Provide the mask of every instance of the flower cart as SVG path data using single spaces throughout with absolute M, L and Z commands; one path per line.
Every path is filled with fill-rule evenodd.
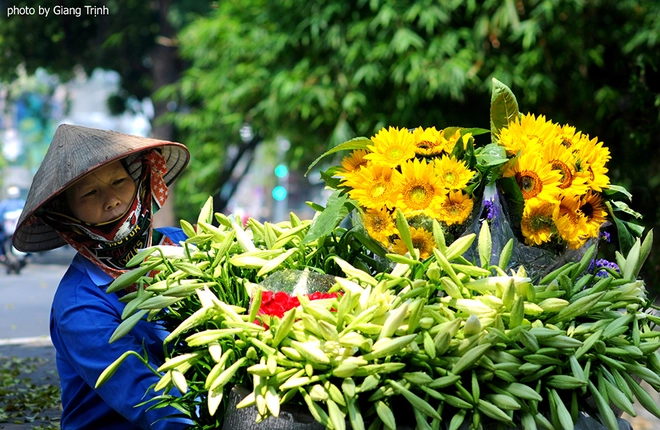
M 342 163 L 321 174 L 328 186 L 336 190 L 314 220 L 302 220 L 292 213 L 288 222 L 265 223 L 212 213 L 210 201 L 203 207 L 195 226 L 181 221 L 188 238 L 180 247 L 152 247 L 141 252 L 128 264 L 136 268 L 120 277 L 108 288 L 109 293 L 137 284 L 137 290 L 126 295 L 125 319 L 111 341 L 125 334 L 142 317 L 167 328 L 167 361 L 155 371 L 162 377 L 153 390 L 162 393 L 152 406 L 173 405 L 195 422 L 195 428 L 344 429 L 510 429 L 620 429 L 628 424 L 618 418 L 622 410 L 634 416 L 635 401 L 660 418 L 660 409 L 640 384 L 641 380 L 660 391 L 660 322 L 638 273 L 650 251 L 654 233 L 634 238 L 635 228 L 618 215 L 635 213 L 615 198 L 628 195 L 623 188 L 610 184 L 605 165 L 610 152 L 596 139 L 533 115 L 520 115 L 515 98 L 507 87 L 495 80 L 491 112 L 491 144 L 476 149 L 473 137 L 489 131 L 473 128 L 385 128 L 370 139 L 353 139 L 323 155 L 350 150 Z M 615 225 L 621 245 L 615 264 L 595 264 L 598 244 L 607 221 Z M 98 378 L 101 385 L 131 356 L 145 361 L 138 351 L 128 351 Z M 354 218 L 352 229 L 338 225 L 350 212 Z

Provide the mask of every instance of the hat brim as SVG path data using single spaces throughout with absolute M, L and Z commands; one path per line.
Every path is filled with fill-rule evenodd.
M 72 174 L 64 175 L 65 179 L 55 180 L 64 176 L 56 170 L 67 169 L 67 165 L 58 165 L 56 156 L 51 155 L 58 149 L 55 137 L 42 165 L 36 175 L 26 200 L 26 204 L 13 237 L 13 244 L 16 249 L 25 252 L 42 252 L 60 247 L 67 244 L 54 229 L 43 222 L 37 215 L 38 211 L 65 189 L 90 172 L 103 166 L 137 153 L 153 149 L 160 149 L 166 161 L 167 171 L 163 177 L 164 181 L 169 187 L 186 167 L 190 158 L 189 152 L 185 146 L 179 143 L 139 137 L 75 126 L 67 126 L 78 131 L 82 130 L 86 132 L 90 130 L 97 132 L 105 139 L 109 136 L 114 139 L 123 139 L 122 144 L 127 143 L 119 148 L 112 148 L 109 152 L 107 146 L 102 149 L 109 153 L 89 157 L 91 161 L 82 168 L 76 166 L 78 171 Z M 75 154 L 80 156 L 84 158 L 84 154 Z M 110 142 L 111 146 L 117 142 Z

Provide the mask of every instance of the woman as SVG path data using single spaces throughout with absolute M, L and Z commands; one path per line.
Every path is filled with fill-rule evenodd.
M 97 379 L 104 369 L 126 351 L 140 351 L 145 348 L 154 368 L 162 364 L 164 331 L 143 320 L 127 335 L 112 343 L 107 342 L 121 321 L 124 304 L 119 299 L 127 292 L 106 294 L 105 289 L 117 277 L 126 271 L 126 264 L 139 249 L 158 244 L 174 244 L 186 239 L 181 230 L 173 228 L 155 230 L 151 227 L 153 214 L 167 199 L 167 189 L 189 162 L 189 152 L 182 144 L 65 124 L 58 127 L 47 153 L 35 176 L 13 239 L 15 248 L 28 252 L 41 252 L 68 244 L 78 251 L 57 289 L 51 311 L 51 338 L 56 349 L 56 361 L 62 389 L 62 429 L 176 429 L 188 427 L 192 423 L 183 417 L 168 417 L 180 412 L 172 408 L 148 410 L 149 405 L 136 406 L 156 394 L 149 388 L 160 379 L 138 361 L 124 363 L 115 375 L 99 389 L 94 388 Z

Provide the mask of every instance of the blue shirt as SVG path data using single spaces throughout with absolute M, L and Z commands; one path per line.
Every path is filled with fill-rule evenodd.
M 182 429 L 192 424 L 189 420 L 177 418 L 159 419 L 180 412 L 172 407 L 147 411 L 149 405 L 134 407 L 139 403 L 157 395 L 150 387 L 160 380 L 137 357 L 131 356 L 124 361 L 113 376 L 101 387 L 94 389 L 98 377 L 107 367 L 126 351 L 133 350 L 143 356 L 143 342 L 152 367 L 158 368 L 164 359 L 162 342 L 167 333 L 152 322 L 140 321 L 128 334 L 112 343 L 107 342 L 121 321 L 121 315 L 125 305 L 116 293 L 106 294 L 105 290 L 113 279 L 93 263 L 78 253 L 60 283 L 53 301 L 50 326 L 51 338 L 56 350 L 56 361 L 62 392 L 62 411 L 61 430 L 94 429 L 166 429 L 170 430 Z M 186 239 L 184 233 L 178 229 L 158 229 L 176 242 Z

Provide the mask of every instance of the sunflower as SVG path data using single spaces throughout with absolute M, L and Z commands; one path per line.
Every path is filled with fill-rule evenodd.
M 560 138 L 560 142 L 563 147 L 567 149 L 574 148 L 576 144 L 579 140 L 581 136 L 581 132 L 577 131 L 575 127 L 569 125 L 565 125 L 561 126 L 556 124 L 558 134 Z
M 444 222 L 449 226 L 455 224 L 462 224 L 468 218 L 472 211 L 474 203 L 470 196 L 459 191 L 450 191 L 445 202 L 435 215 L 435 217 Z
M 461 138 L 460 130 L 458 130 L 448 138 L 445 137 L 444 131 L 440 133 L 442 137 L 442 143 L 445 153 L 450 154 L 452 153 L 455 146 L 461 140 L 465 148 L 465 145 L 471 136 L 471 133 L 467 133 Z
M 371 237 L 386 246 L 388 245 L 388 237 L 396 233 L 396 228 L 391 214 L 384 208 L 378 209 L 367 209 L 364 214 L 363 219 L 364 226 Z
M 580 210 L 585 216 L 587 224 L 587 231 L 590 237 L 594 237 L 598 236 L 600 228 L 605 221 L 606 221 L 607 213 L 601 194 L 590 191 L 588 191 L 585 195 L 580 198 Z
M 566 241 L 571 249 L 576 249 L 583 245 L 589 236 L 588 229 L 587 220 L 580 208 L 581 205 L 579 196 L 564 196 L 560 202 L 555 208 L 553 212 L 553 220 L 559 234 L 564 241 Z
M 525 203 L 521 221 L 521 228 L 525 241 L 526 245 L 540 245 L 550 241 L 553 233 L 553 210 L 555 206 L 551 203 L 540 200 L 532 200 Z
M 440 154 L 443 150 L 445 146 L 445 140 L 441 132 L 434 127 L 427 128 L 417 127 L 413 133 L 413 139 L 416 154 L 422 156 L 432 156 Z
M 579 175 L 585 178 L 587 185 L 596 191 L 602 191 L 602 189 L 609 187 L 609 178 L 607 175 L 608 169 L 604 166 L 611 158 L 610 153 L 608 148 L 603 146 L 603 142 L 598 142 L 598 138 L 590 139 L 588 135 L 583 135 L 576 146 L 576 155 L 578 160 L 576 163 L 578 169 Z
M 359 149 L 354 151 L 348 156 L 344 157 L 341 163 L 344 172 L 354 172 L 360 169 L 361 167 L 366 165 L 368 161 L 364 158 L 369 152 L 363 149 Z
M 429 257 L 433 251 L 435 244 L 433 234 L 422 228 L 411 227 L 410 231 L 413 247 L 419 250 L 421 259 L 425 259 Z M 402 255 L 409 251 L 402 239 L 395 239 L 393 246 L 393 251 Z
M 440 179 L 443 186 L 449 190 L 458 190 L 463 189 L 474 175 L 473 171 L 469 169 L 463 161 L 456 160 L 454 157 L 450 157 L 443 155 L 439 160 L 437 157 L 434 161 L 435 172 Z
M 524 199 L 527 201 L 535 198 L 541 200 L 552 202 L 556 202 L 560 193 L 561 175 L 558 171 L 552 169 L 552 165 L 545 162 L 534 152 L 520 154 L 504 173 L 505 177 L 514 177 L 520 189 Z
M 435 172 L 431 163 L 427 163 L 425 159 L 419 160 L 415 159 L 404 163 L 401 167 L 401 180 L 398 199 L 396 203 L 396 207 L 411 215 L 418 213 L 425 213 L 430 215 L 435 209 L 441 205 L 445 199 L 446 190 Z
M 398 191 L 398 172 L 392 168 L 381 166 L 367 165 L 355 172 L 347 175 L 341 183 L 351 188 L 349 192 L 350 197 L 358 201 L 362 207 L 378 209 L 384 206 L 390 207 L 394 207 Z
M 376 164 L 392 167 L 396 167 L 408 160 L 415 157 L 415 146 L 412 134 L 405 128 L 400 129 L 393 127 L 389 127 L 388 131 L 384 128 L 371 138 L 373 144 L 366 147 L 372 152 L 366 155 L 364 158 L 371 161 Z
M 528 151 L 533 147 L 538 146 L 542 147 L 553 142 L 561 142 L 557 127 L 551 121 L 546 121 L 545 117 L 541 115 L 537 118 L 532 114 L 528 114 L 520 118 L 516 118 L 501 130 L 499 138 L 501 144 L 506 150 L 508 155 L 514 155 L 520 151 Z
M 542 157 L 544 161 L 550 164 L 552 169 L 560 173 L 560 183 L 559 187 L 562 195 L 579 195 L 584 194 L 587 190 L 586 179 L 582 176 L 577 175 L 577 170 L 575 164 L 575 158 L 571 150 L 566 147 L 561 143 L 554 142 L 543 147 L 542 152 Z

